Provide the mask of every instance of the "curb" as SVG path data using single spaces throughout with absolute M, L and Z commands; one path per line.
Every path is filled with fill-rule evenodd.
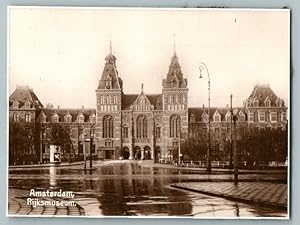
M 179 186 L 175 184 L 171 184 L 170 186 L 174 188 L 182 189 L 183 190 L 195 192 L 203 194 L 217 197 L 221 197 L 226 199 L 249 204 L 275 208 L 287 210 L 287 205 L 283 204 L 268 202 L 256 201 L 252 199 L 248 199 L 236 197 L 231 195 L 221 194 L 200 190 L 190 188 Z

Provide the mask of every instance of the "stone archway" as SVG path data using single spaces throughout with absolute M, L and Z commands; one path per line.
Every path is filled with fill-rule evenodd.
M 124 147 L 122 153 L 123 160 L 124 159 L 129 159 L 130 154 L 129 149 L 128 147 Z
M 151 159 L 151 148 L 149 146 L 145 146 L 144 149 L 144 159 L 147 160 Z
M 133 155 L 135 160 L 140 160 L 141 158 L 141 148 L 139 146 L 135 146 L 134 149 L 133 153 L 135 153 Z

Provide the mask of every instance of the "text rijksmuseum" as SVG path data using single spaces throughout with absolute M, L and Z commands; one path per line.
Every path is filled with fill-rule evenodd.
M 102 159 L 153 159 L 176 160 L 178 156 L 178 146 L 181 145 L 183 155 L 183 159 L 204 159 L 206 155 L 208 128 L 208 120 L 210 120 L 211 144 L 212 159 L 227 161 L 231 157 L 229 153 L 232 131 L 232 124 L 230 108 L 211 108 L 208 115 L 208 107 L 188 108 L 188 82 L 183 73 L 176 52 L 172 55 L 168 71 L 162 82 L 162 92 L 158 94 L 145 94 L 142 86 L 140 94 L 127 94 L 123 92 L 123 82 L 118 73 L 116 65 L 116 57 L 111 52 L 106 56 L 103 71 L 96 90 L 96 109 L 69 109 L 55 108 L 49 103 L 45 108 L 32 89 L 26 86 L 17 86 L 16 90 L 9 96 L 9 148 L 10 164 L 18 164 L 44 162 L 49 162 L 49 145 L 54 144 L 60 145 L 62 157 L 64 161 L 82 160 L 84 151 L 89 155 L 90 148 L 95 158 Z M 277 135 L 287 134 L 287 108 L 284 101 L 276 95 L 268 85 L 256 85 L 242 106 L 238 107 L 237 138 L 240 142 L 238 146 L 241 157 L 247 156 L 250 143 L 254 136 L 262 132 L 265 139 L 273 139 Z M 275 151 L 282 147 L 287 149 L 287 142 L 274 144 L 270 142 L 270 148 Z M 281 159 L 288 157 L 281 151 Z M 265 151 L 263 148 L 255 151 Z M 271 132 L 268 137 L 266 132 Z

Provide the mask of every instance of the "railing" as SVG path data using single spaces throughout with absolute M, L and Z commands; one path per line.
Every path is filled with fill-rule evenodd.
M 179 160 L 166 157 L 167 158 L 163 158 L 159 159 L 159 163 L 166 164 L 174 165 L 178 167 L 197 168 L 206 168 L 207 164 L 207 161 L 191 161 L 193 160 L 187 161 L 181 161 L 180 165 L 179 166 L 178 161 Z M 256 164 L 247 165 L 246 162 L 239 162 L 238 164 L 238 168 L 243 169 L 265 169 L 282 168 L 286 168 L 288 163 L 284 162 L 270 162 L 266 165 L 264 164 L 260 164 L 254 165 Z M 211 167 L 214 168 L 224 168 L 229 169 L 230 167 L 229 161 L 211 161 Z

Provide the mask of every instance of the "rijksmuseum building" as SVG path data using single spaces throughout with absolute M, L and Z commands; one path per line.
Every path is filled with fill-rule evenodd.
M 58 143 L 61 148 L 62 161 L 82 159 L 84 151 L 88 156 L 91 151 L 95 158 L 102 159 L 176 159 L 178 155 L 178 145 L 186 145 L 191 139 L 196 139 L 198 143 L 207 146 L 208 122 L 210 120 L 211 147 L 212 155 L 219 160 L 227 160 L 229 156 L 225 152 L 226 144 L 232 134 L 232 124 L 230 108 L 210 108 L 209 113 L 207 107 L 188 108 L 188 82 L 184 75 L 175 51 L 170 63 L 168 71 L 162 82 L 162 92 L 158 94 L 148 94 L 143 92 L 143 86 L 139 94 L 127 94 L 123 92 L 123 82 L 119 75 L 116 64 L 116 58 L 111 51 L 106 57 L 102 73 L 96 91 L 96 109 L 88 109 L 84 108 L 70 109 L 54 108 L 50 103 L 45 108 L 31 88 L 18 85 L 16 89 L 9 97 L 9 141 L 10 163 L 41 163 L 49 161 L 49 146 Z M 268 85 L 256 85 L 242 106 L 238 108 L 237 131 L 237 139 L 250 130 L 256 132 L 263 129 L 287 131 L 287 108 L 283 100 L 276 95 Z

